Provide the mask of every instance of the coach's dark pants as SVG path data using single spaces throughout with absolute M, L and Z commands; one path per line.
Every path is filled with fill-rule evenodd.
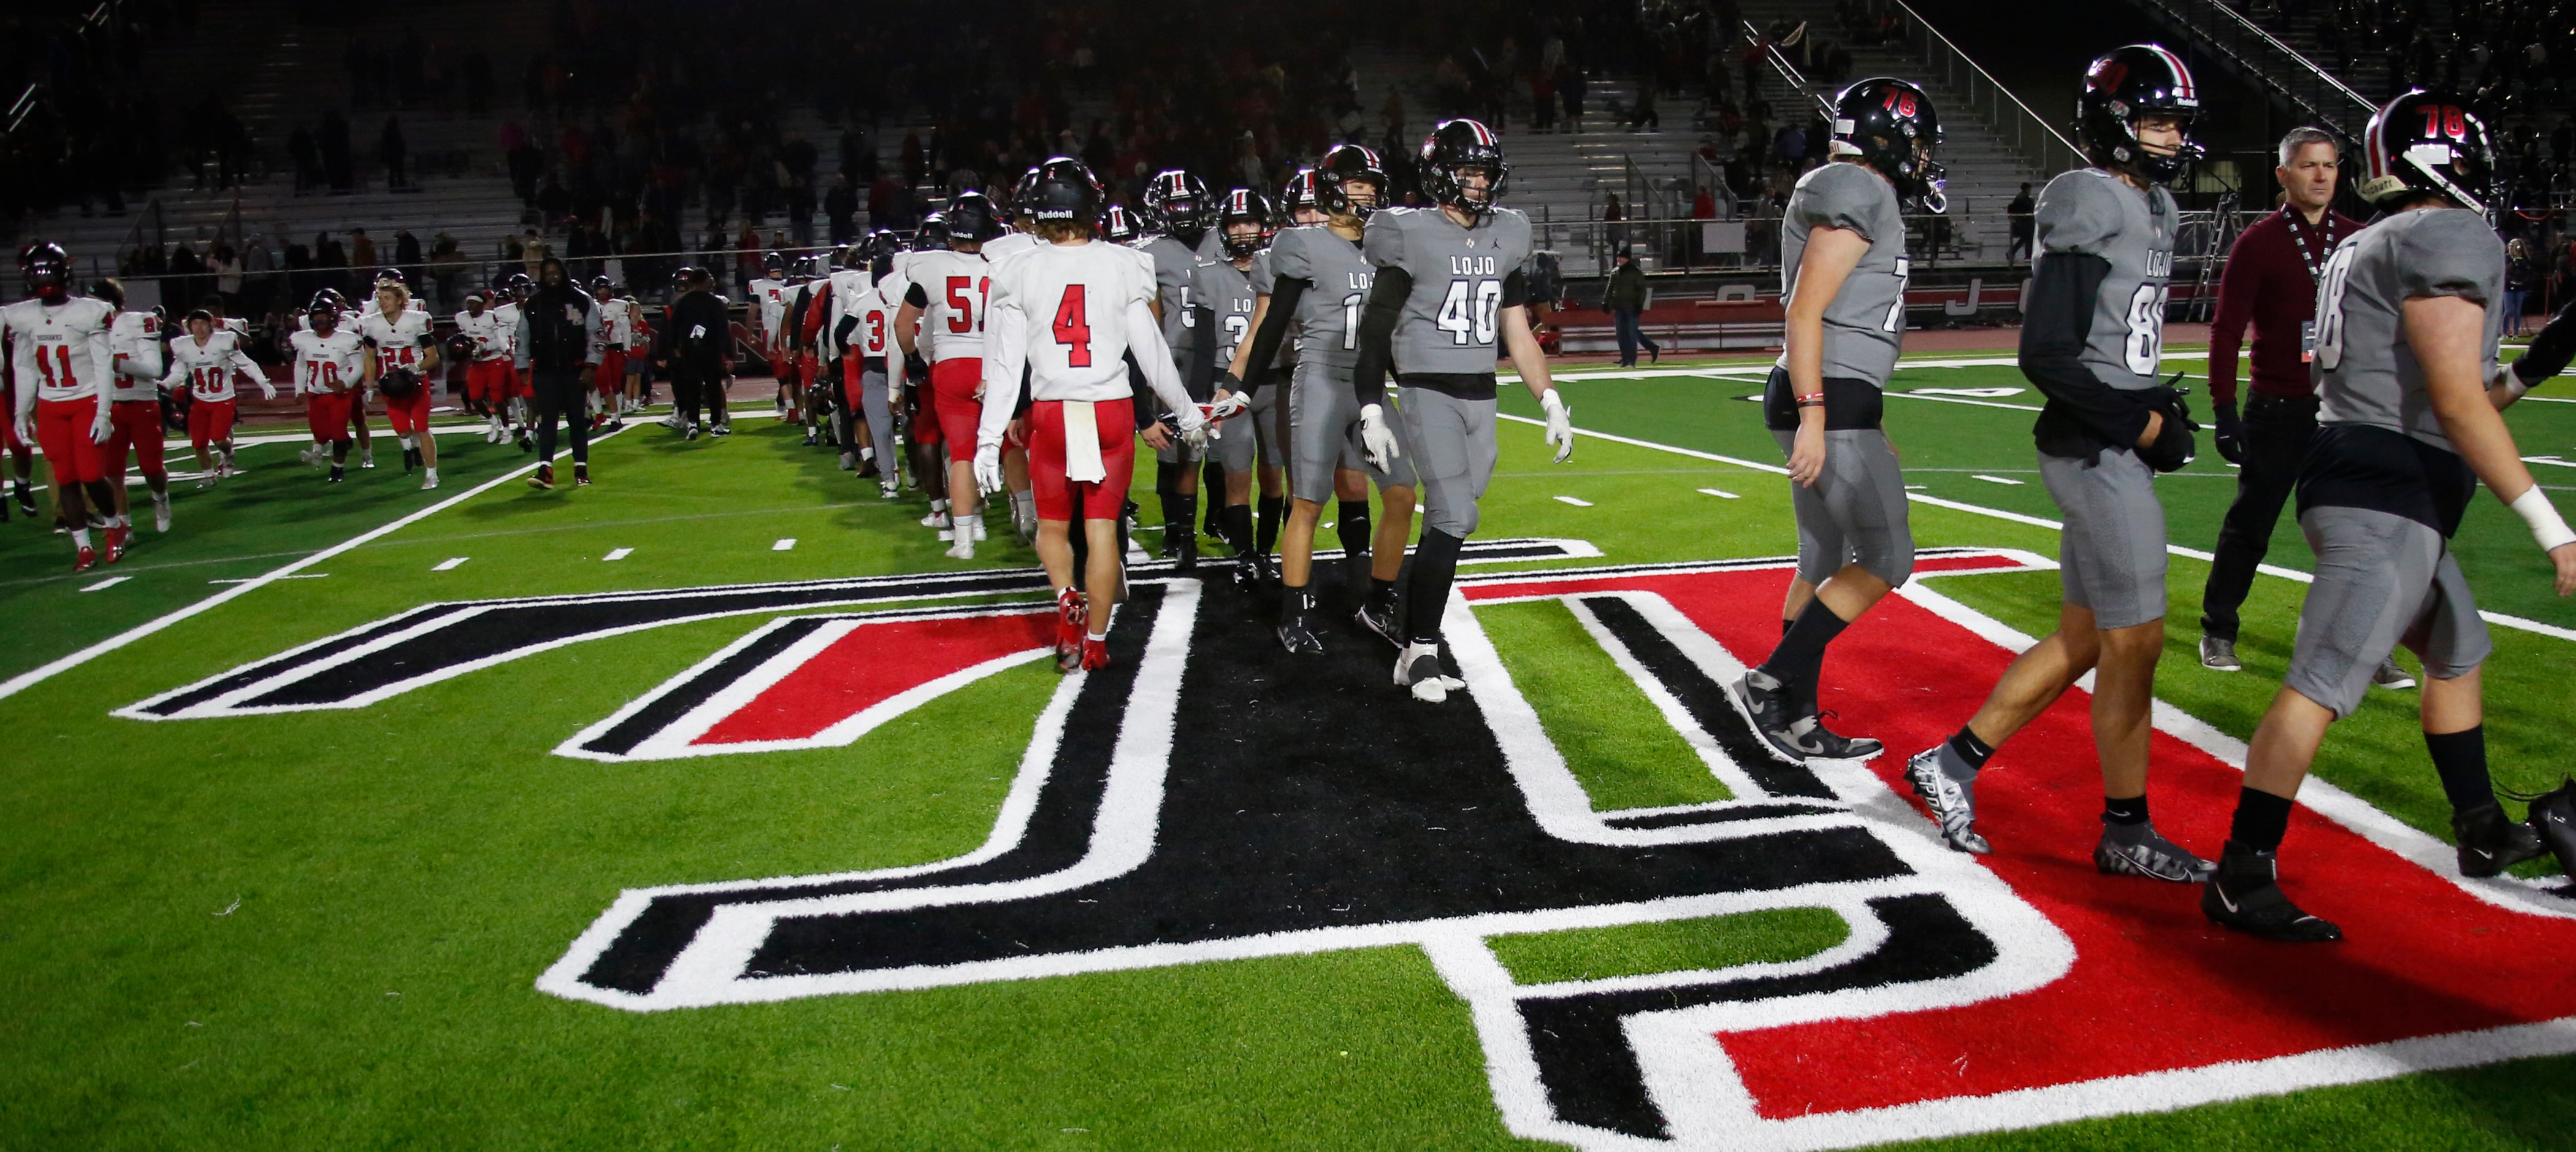
M 540 462 L 550 462 L 555 452 L 558 416 L 565 417 L 569 426 L 572 458 L 576 464 L 586 464 L 589 439 L 589 421 L 586 405 L 589 372 L 584 370 L 560 371 L 539 369 L 531 372 L 537 410 L 537 445 Z
M 2238 637 L 2239 611 L 2266 552 L 2280 514 L 2295 485 L 2317 425 L 2317 400 L 2252 394 L 2246 399 L 2243 417 L 2245 450 L 2237 494 L 2223 521 L 2203 597 L 2202 631 L 2207 635 L 2232 641 Z
M 1635 367 L 1638 352 L 1641 346 L 1649 352 L 1659 355 L 1659 345 L 1646 335 L 1640 324 L 1640 313 L 1634 309 L 1618 309 L 1613 311 L 1614 325 L 1621 366 Z
M 701 407 L 720 397 L 723 381 L 721 366 L 694 365 L 684 360 L 672 361 L 670 375 L 676 414 L 683 427 L 700 422 Z M 716 410 L 720 415 L 723 409 L 718 404 Z

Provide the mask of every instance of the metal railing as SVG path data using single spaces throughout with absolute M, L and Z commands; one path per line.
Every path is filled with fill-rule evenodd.
M 1830 124 L 1834 119 L 1835 109 L 1832 96 L 1814 88 L 1780 50 L 1778 46 L 1769 42 L 1760 29 L 1750 21 L 1741 21 L 1739 31 L 1746 43 L 1759 47 L 1777 74 L 1792 91 L 1815 105 L 1815 110 Z
M 2029 161 L 2037 172 L 2057 172 L 2087 166 L 2082 153 L 2064 133 L 2030 108 L 1903 0 L 1888 0 L 1905 14 L 1904 33 L 1907 45 L 1936 74 L 1943 85 L 1962 96 L 1967 110 L 1979 115 L 1998 133 L 1999 140 Z
M 2330 128 L 2350 139 L 2357 139 L 2378 107 L 2301 53 L 2220 0 L 2134 0 L 2152 16 L 2222 60 L 2231 71 L 2288 104 L 2300 117 Z

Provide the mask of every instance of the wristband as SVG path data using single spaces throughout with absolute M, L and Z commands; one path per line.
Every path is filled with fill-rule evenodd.
M 2523 519 L 2545 553 L 2562 545 L 2576 542 L 2576 531 L 2572 531 L 2537 484 L 2533 484 L 2523 495 L 2508 503 L 2508 507 Z
M 1798 407 L 1825 407 L 1825 393 L 1821 391 L 1796 395 L 1796 403 Z
M 2493 366 L 2489 381 L 2490 388 L 2502 388 L 2508 402 L 2518 400 L 2530 391 L 2532 386 L 2522 380 L 2518 374 L 2508 364 L 2498 363 Z

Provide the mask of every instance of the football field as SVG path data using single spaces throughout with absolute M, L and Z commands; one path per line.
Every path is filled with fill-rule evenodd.
M 1137 557 L 1106 670 L 1063 678 L 1046 658 L 1048 597 L 1001 510 L 975 562 L 946 559 L 917 493 L 890 501 L 769 418 L 693 443 L 646 422 L 594 443 L 595 488 L 530 491 L 531 457 L 471 434 L 443 437 L 441 490 L 382 466 L 329 489 L 286 441 L 243 448 L 247 475 L 205 492 L 177 480 L 175 529 L 86 574 L 41 523 L 0 524 L 0 732 L 0 1148 L 1727 1148 L 2576 1147 L 2576 907 L 2554 865 L 2487 882 L 2459 879 L 2409 692 L 2380 691 L 2330 735 L 2282 855 L 2291 894 L 2352 937 L 2323 948 L 2259 943 L 2206 924 L 2193 889 L 2098 876 L 2088 864 L 2100 794 L 2081 689 L 2002 749 L 1979 789 L 1992 858 L 1944 852 L 1898 776 L 1904 757 L 1961 725 L 2014 652 L 2054 626 L 2058 529 L 2028 438 L 2039 400 L 2003 352 L 1909 357 L 1885 416 L 1912 489 L 1918 573 L 1831 649 L 1821 697 L 1840 731 L 1887 741 L 1876 761 L 1795 768 L 1765 760 L 1715 686 L 1769 650 L 1795 544 L 1786 479 L 1755 402 L 1765 365 L 1744 359 L 1564 369 L 1579 450 L 1552 465 L 1527 393 L 1507 387 L 1500 464 L 1447 622 L 1465 695 L 1427 707 L 1387 685 L 1391 650 L 1335 609 L 1325 657 L 1292 661 L 1267 634 L 1278 596 Z M 2311 555 L 2286 514 L 2245 611 L 2240 674 L 2198 667 L 2200 586 L 2235 476 L 2201 433 L 2201 458 L 2159 481 L 2174 547 L 2152 795 L 2163 832 L 2214 858 L 2248 737 L 2284 674 Z M 2500 790 L 2544 791 L 2576 764 L 2576 617 L 2521 523 L 2481 493 L 2454 545 L 2493 629 L 2486 740 Z M 2576 388 L 2506 415 L 2538 481 L 2575 505 Z M 1148 467 L 1135 498 L 1158 520 Z

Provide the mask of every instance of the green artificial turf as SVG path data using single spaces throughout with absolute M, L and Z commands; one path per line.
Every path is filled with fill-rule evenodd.
M 1492 937 L 1487 944 L 1517 982 L 1524 984 L 1600 979 L 1689 970 L 1715 970 L 1755 963 L 1779 963 L 1806 958 L 1839 944 L 1849 936 L 1849 928 L 1837 914 L 1825 909 L 1783 909 L 1597 928 Z
M 1516 685 L 1538 713 L 1543 727 L 1599 809 L 1642 808 L 1725 800 L 1732 796 L 1633 681 L 1592 638 L 1563 601 L 1534 601 L 1481 607 L 1475 613 L 1512 674 Z

